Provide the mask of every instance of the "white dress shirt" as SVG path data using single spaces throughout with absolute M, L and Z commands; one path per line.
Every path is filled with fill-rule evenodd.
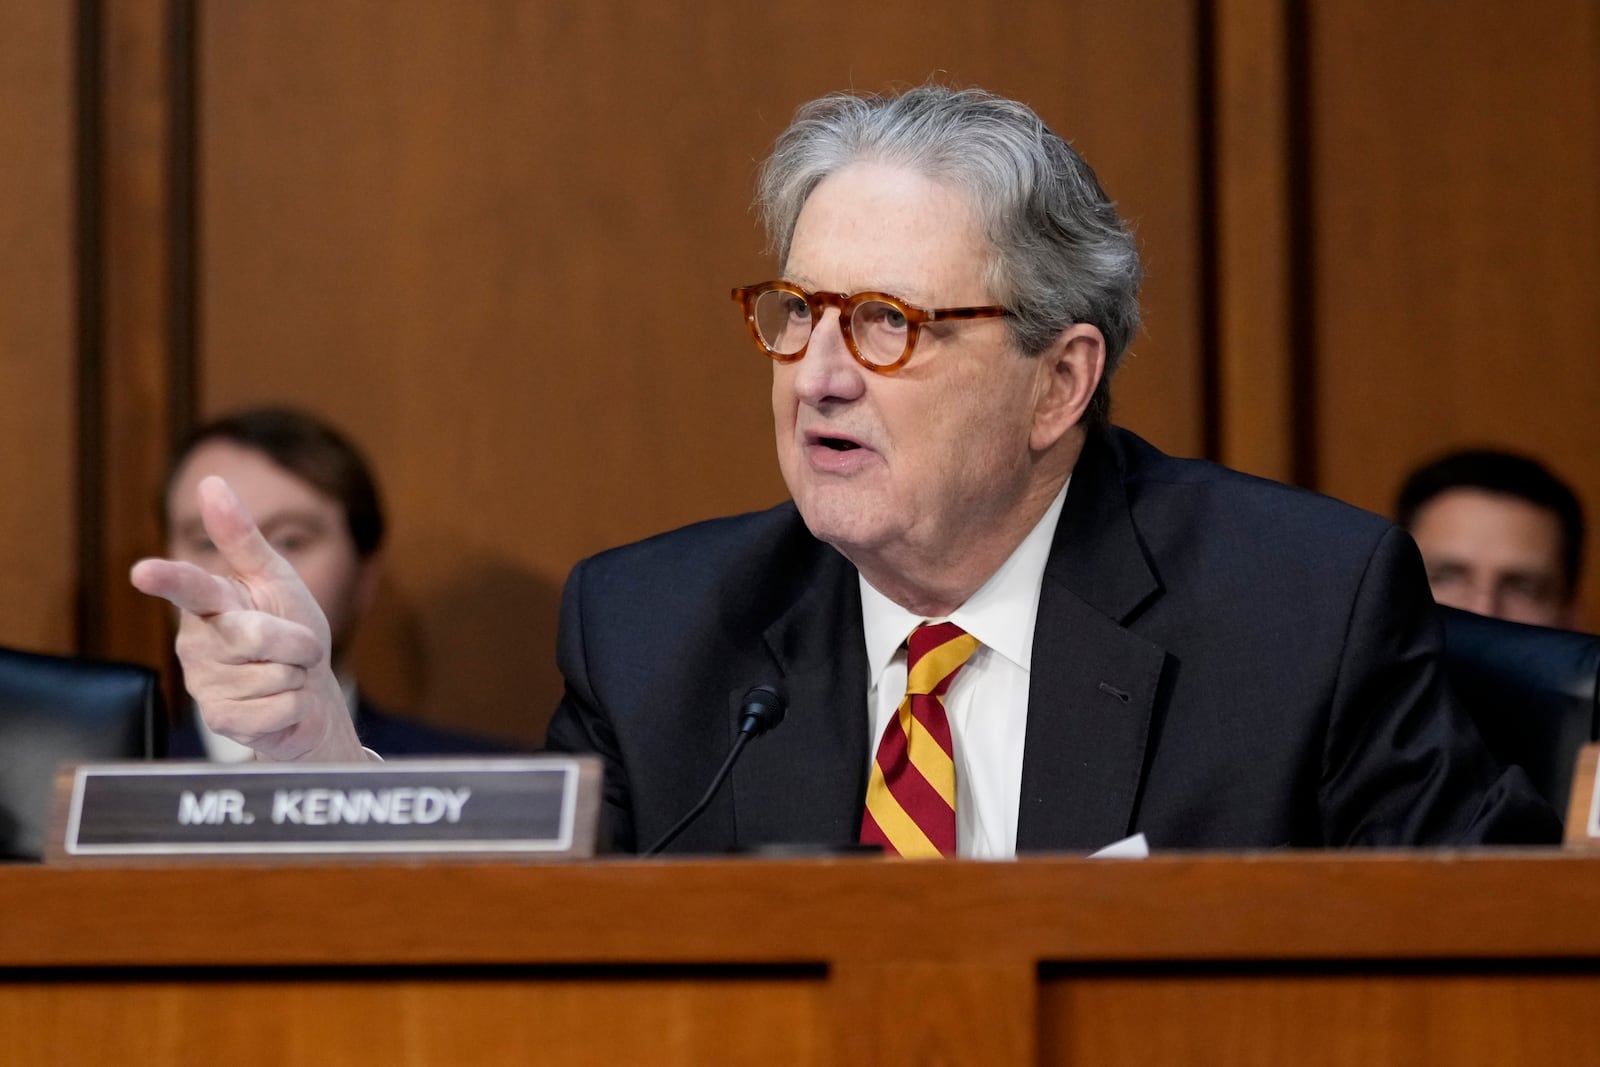
M 1007 560 L 965 603 L 946 617 L 981 642 L 943 698 L 952 733 L 957 790 L 957 852 L 960 857 L 997 859 L 1014 858 L 1033 642 L 1042 578 L 1068 487 L 1064 485 L 1044 515 Z M 868 774 L 880 738 L 905 695 L 907 668 L 906 638 L 923 622 L 943 622 L 907 612 L 861 579 L 860 585 L 869 676 L 868 705 L 871 716 Z

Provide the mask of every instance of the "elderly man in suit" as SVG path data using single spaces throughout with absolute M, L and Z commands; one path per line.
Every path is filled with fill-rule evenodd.
M 1025 105 L 983 92 L 927 86 L 892 97 L 830 96 L 802 108 L 764 167 L 760 195 L 782 278 L 734 290 L 757 347 L 771 359 L 778 459 L 793 501 L 766 512 L 705 523 L 594 557 L 575 568 L 565 593 L 558 656 L 568 689 L 550 727 L 549 746 L 603 756 L 607 843 L 621 850 L 647 847 L 693 804 L 734 740 L 742 694 L 758 683 L 787 690 L 788 720 L 754 747 L 678 849 L 704 851 L 774 844 L 872 842 L 901 855 L 1003 857 L 1027 850 L 1089 850 L 1138 831 L 1157 849 L 1553 841 L 1560 827 L 1519 771 L 1496 768 L 1443 683 L 1437 626 L 1415 546 L 1390 523 L 1322 497 L 1163 454 L 1109 423 L 1109 379 L 1137 329 L 1140 266 L 1133 240 L 1087 164 Z M 207 527 L 236 564 L 237 582 L 210 582 L 164 561 L 140 563 L 134 582 L 186 609 L 180 648 L 207 720 L 273 759 L 350 757 L 357 749 L 323 664 L 327 627 L 220 483 L 201 486 Z

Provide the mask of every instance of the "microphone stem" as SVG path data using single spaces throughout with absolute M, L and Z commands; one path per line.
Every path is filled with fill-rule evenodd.
M 723 764 L 714 777 L 709 787 L 696 805 L 668 831 L 662 839 L 641 855 L 645 857 L 655 856 L 669 845 L 702 813 L 712 800 L 743 748 L 751 738 L 752 734 L 741 730 Z

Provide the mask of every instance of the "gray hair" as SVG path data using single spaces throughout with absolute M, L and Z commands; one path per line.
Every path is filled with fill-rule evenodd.
M 1142 272 L 1134 239 L 1086 161 L 1024 104 L 981 90 L 925 85 L 894 96 L 833 94 L 802 106 L 761 169 L 758 200 L 772 250 L 786 264 L 797 219 L 807 198 L 824 179 L 853 162 L 870 161 L 905 167 L 967 191 L 994 252 L 984 273 L 997 299 L 1013 313 L 1007 320 L 1013 341 L 1025 355 L 1038 355 L 1070 325 L 1087 322 L 1099 328 L 1106 342 L 1106 369 L 1088 410 L 1088 422 L 1104 422 L 1110 411 L 1109 382 L 1139 326 L 1138 289 Z

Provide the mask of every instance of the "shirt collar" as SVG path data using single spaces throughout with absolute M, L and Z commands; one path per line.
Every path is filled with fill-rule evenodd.
M 1043 575 L 1070 481 L 1070 476 L 1041 518 L 999 569 L 948 618 L 989 649 L 1023 669 L 1030 670 L 1034 628 Z M 885 596 L 858 575 L 862 600 L 863 623 L 870 679 L 879 679 L 912 630 L 925 621 L 935 621 L 910 612 Z

